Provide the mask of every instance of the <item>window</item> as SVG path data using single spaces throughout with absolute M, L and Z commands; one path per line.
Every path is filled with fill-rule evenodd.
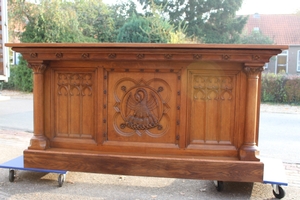
M 265 63 L 264 68 L 264 69 L 268 69 L 268 67 L 269 63 Z
M 276 74 L 279 73 L 288 73 L 288 51 L 286 50 L 284 51 L 280 54 L 277 56 L 276 69 Z
M 300 71 L 300 50 L 298 50 L 297 55 L 297 71 Z

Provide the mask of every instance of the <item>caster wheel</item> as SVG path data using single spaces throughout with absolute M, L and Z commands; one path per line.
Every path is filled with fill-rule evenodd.
M 14 182 L 15 178 L 15 170 L 9 170 L 9 180 L 10 182 Z
M 277 185 L 277 190 L 276 192 L 273 188 L 273 195 L 276 197 L 274 198 L 281 199 L 285 196 L 285 192 L 282 187 L 278 186 Z
M 219 192 L 223 191 L 224 187 L 224 185 L 223 181 L 214 181 L 214 183 L 218 192 Z
M 58 181 L 59 187 L 63 187 L 62 186 L 65 180 L 65 174 L 60 174 L 58 177 Z

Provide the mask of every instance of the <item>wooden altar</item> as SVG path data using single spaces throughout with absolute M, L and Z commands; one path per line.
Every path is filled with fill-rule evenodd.
M 5 44 L 16 52 L 20 52 L 27 61 L 34 74 L 34 135 L 27 150 L 24 151 L 24 167 L 29 168 L 42 168 L 86 172 L 133 175 L 218 180 L 223 181 L 262 182 L 264 164 L 259 160 L 258 140 L 260 93 L 260 77 L 264 65 L 273 56 L 279 53 L 288 46 L 268 45 L 210 45 L 132 44 L 35 44 L 23 43 L 19 44 Z

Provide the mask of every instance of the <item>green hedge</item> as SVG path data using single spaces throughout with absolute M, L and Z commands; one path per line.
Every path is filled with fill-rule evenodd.
M 31 69 L 27 67 L 27 63 L 21 56 L 19 65 L 15 65 L 11 66 L 10 72 L 10 76 L 8 80 L 8 82 L 4 83 L 3 88 L 4 89 L 13 90 L 17 90 L 27 92 L 32 92 L 33 90 L 33 78 L 32 71 Z
M 281 103 L 296 104 L 300 104 L 300 76 L 296 75 L 292 75 L 278 74 L 276 75 L 272 73 L 267 73 L 262 75 L 261 101 L 262 102 Z

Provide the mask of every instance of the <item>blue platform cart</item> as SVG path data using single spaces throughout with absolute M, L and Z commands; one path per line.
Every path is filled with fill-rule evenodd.
M 282 162 L 280 159 L 266 158 L 261 158 L 261 160 L 264 164 L 263 183 L 266 184 L 271 184 L 273 189 L 273 194 L 277 199 L 281 199 L 285 196 L 285 192 L 282 186 L 288 186 L 288 182 L 286 176 L 284 167 Z M 224 185 L 223 181 L 214 181 L 217 191 L 222 191 L 224 187 Z
M 276 198 L 279 199 L 283 198 L 285 195 L 285 193 L 284 189 L 280 186 L 288 186 L 288 182 L 286 176 L 284 167 L 282 162 L 280 159 L 266 158 L 261 158 L 261 160 L 264 164 L 264 168 L 263 183 L 267 184 L 271 184 L 273 188 L 273 193 Z
M 23 155 L 18 157 L 17 157 L 4 163 L 0 164 L 0 168 L 5 168 L 9 169 L 9 180 L 10 182 L 14 182 L 15 178 L 16 170 L 21 170 L 39 172 L 50 173 L 54 173 L 59 174 L 58 179 L 58 183 L 59 187 L 62 187 L 63 183 L 64 183 L 67 172 L 68 171 L 60 170 L 41 169 L 33 168 L 24 168 L 24 160 Z

